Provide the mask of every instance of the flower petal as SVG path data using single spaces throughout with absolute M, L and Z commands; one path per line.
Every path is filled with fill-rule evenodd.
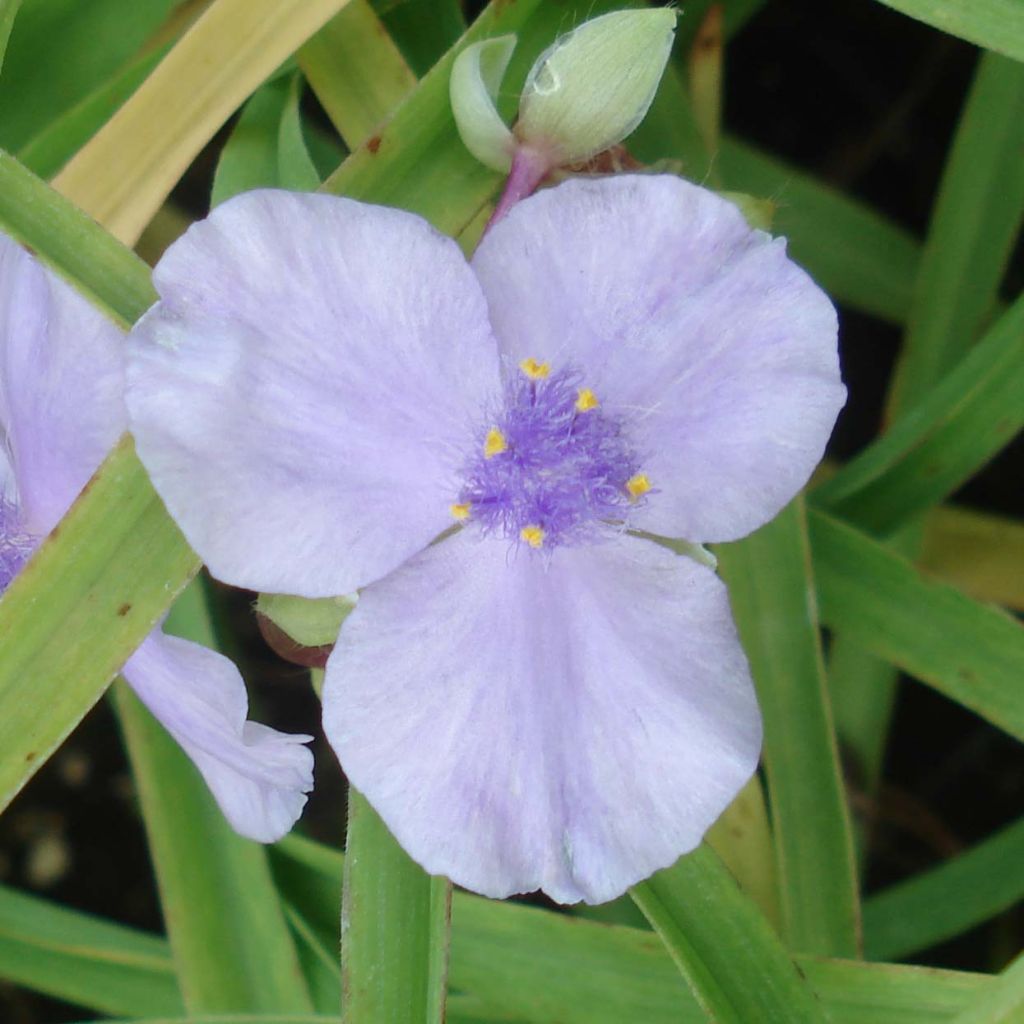
M 313 784 L 313 756 L 303 744 L 313 737 L 282 733 L 246 719 L 248 707 L 245 685 L 236 667 L 228 658 L 191 642 L 156 631 L 151 634 L 124 666 L 123 675 L 144 704 L 176 740 L 198 768 L 228 821 L 239 834 L 260 842 L 273 842 L 288 832 L 300 814 Z
M 556 549 L 549 555 L 462 533 L 419 554 L 391 576 L 365 589 L 328 663 L 324 696 L 324 729 L 353 785 L 364 793 L 411 855 L 428 870 L 493 898 L 540 888 L 560 902 L 604 902 L 694 847 L 757 766 L 761 724 L 744 653 L 739 646 L 724 586 L 707 568 L 645 540 L 625 536 L 605 545 Z
M 119 329 L 66 284 L 10 239 L 0 235 L 0 426 L 7 439 L 24 525 L 31 532 L 45 534 L 57 523 L 127 425 L 123 399 L 123 337 Z
M 573 180 L 521 202 L 485 238 L 472 261 L 490 305 L 492 321 L 502 350 L 513 357 L 579 365 L 605 409 L 625 416 L 655 492 L 633 522 L 651 531 L 701 542 L 741 537 L 772 517 L 802 487 L 820 458 L 846 394 L 839 377 L 836 314 L 826 295 L 785 254 L 784 242 L 748 228 L 737 208 L 713 193 L 671 176 L 619 176 L 597 180 Z
M 163 257 L 153 278 L 162 299 L 132 332 L 128 402 L 139 453 L 168 509 L 217 578 L 254 589 L 313 597 L 347 593 L 390 571 L 448 526 L 466 441 L 498 386 L 497 353 L 479 288 L 457 245 L 411 214 L 329 196 L 260 191 L 237 196 L 187 232 Z

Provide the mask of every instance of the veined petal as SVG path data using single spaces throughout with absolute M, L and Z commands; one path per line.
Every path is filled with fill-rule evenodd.
M 153 277 L 161 299 L 133 331 L 130 345 L 128 405 L 140 455 L 169 510 L 216 577 L 252 589 L 314 597 L 348 593 L 390 571 L 447 527 L 465 443 L 498 385 L 497 354 L 480 288 L 455 243 L 412 214 L 329 196 L 256 191 L 231 199 L 186 233 L 163 257 Z
M 156 631 L 147 638 L 124 666 L 123 675 L 137 695 L 180 745 L 203 775 L 224 815 L 238 833 L 260 842 L 273 842 L 288 832 L 299 816 L 313 785 L 313 756 L 304 745 L 313 737 L 283 733 L 246 719 L 248 706 L 245 684 L 233 663 L 222 655 L 191 642 Z
M 324 693 L 324 729 L 353 785 L 365 794 L 406 849 L 428 870 L 493 898 L 541 888 L 559 902 L 604 902 L 694 847 L 757 766 L 761 725 L 746 660 L 737 639 L 724 586 L 708 569 L 649 542 L 627 536 L 605 544 L 538 553 L 462 533 L 424 551 L 390 576 L 364 590 L 328 663 Z
M 529 356 L 555 365 L 576 363 L 605 409 L 624 417 L 654 492 L 632 522 L 649 530 L 702 543 L 741 537 L 772 517 L 801 488 L 820 459 L 846 393 L 839 376 L 836 314 L 826 295 L 785 254 L 784 242 L 749 228 L 736 207 L 710 192 L 671 176 L 619 176 L 596 180 L 573 180 L 521 202 L 484 238 L 472 262 L 488 299 L 495 332 L 511 364 Z
M 24 526 L 33 533 L 44 534 L 59 520 L 127 425 L 123 400 L 123 339 L 121 331 L 79 295 L 13 241 L 0 234 L 0 436 L 5 433 Z

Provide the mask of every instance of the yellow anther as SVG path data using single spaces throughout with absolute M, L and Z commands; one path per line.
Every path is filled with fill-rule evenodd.
M 531 357 L 520 362 L 519 367 L 526 376 L 533 380 L 541 380 L 547 378 L 550 372 L 550 366 L 547 362 L 539 363 Z
M 450 506 L 450 513 L 457 521 L 463 521 L 469 517 L 471 509 L 471 503 L 455 503 Z
M 586 412 L 598 407 L 600 403 L 595 393 L 590 388 L 580 388 L 578 391 L 578 397 L 575 404 L 576 410 L 580 412 Z
M 545 535 L 544 529 L 538 525 L 529 525 L 522 528 L 520 532 L 520 536 L 531 548 L 538 549 L 542 547 Z
M 626 483 L 625 487 L 631 498 L 634 502 L 651 490 L 651 484 L 647 475 L 643 473 L 639 473 L 630 478 Z
M 503 433 L 497 427 L 492 427 L 487 433 L 484 444 L 484 453 L 485 457 L 490 458 L 503 452 L 507 449 L 507 441 Z

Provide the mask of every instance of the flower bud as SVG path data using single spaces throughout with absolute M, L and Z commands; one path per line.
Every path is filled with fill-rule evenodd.
M 614 12 L 586 22 L 558 40 L 538 58 L 528 76 L 521 99 L 515 134 L 521 144 L 551 153 L 551 166 L 583 161 L 623 140 L 636 128 L 649 109 L 669 57 L 675 30 L 676 12 L 665 8 Z
M 356 605 L 356 595 L 315 599 L 306 599 L 289 595 L 269 594 L 260 594 L 257 601 L 256 612 L 271 622 L 301 647 L 314 648 L 334 645 L 343 621 Z
M 470 45 L 459 54 L 453 65 L 449 84 L 451 105 L 460 135 L 465 145 L 478 160 L 490 168 L 506 174 L 510 168 L 516 141 L 496 109 L 495 100 L 516 43 L 515 35 L 506 35 Z

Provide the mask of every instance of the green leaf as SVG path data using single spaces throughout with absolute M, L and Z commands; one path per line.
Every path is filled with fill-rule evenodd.
M 649 932 L 622 926 L 601 924 L 517 903 L 500 903 L 458 891 L 454 893 L 450 981 L 451 989 L 472 995 L 476 1012 L 519 1021 L 557 1021 L 561 1024 L 619 1024 L 633 1020 L 649 1024 L 686 1024 L 707 1020 L 661 942 Z M 797 965 L 827 1007 L 831 1024 L 930 1024 L 961 1010 L 993 981 L 983 975 L 798 956 Z M 292 834 L 272 849 L 272 862 L 279 887 L 329 943 L 337 941 L 338 880 L 343 869 L 340 852 Z
M 244 1014 L 217 1014 L 213 1016 L 202 1014 L 195 1016 L 154 1019 L 150 1017 L 134 1020 L 81 1022 L 84 1024 L 338 1024 L 338 1016 L 326 1016 L 315 1014 L 288 1014 L 258 1015 L 242 1013 Z
M 151 283 L 149 269 L 142 260 L 9 155 L 0 151 L 0 230 L 21 242 L 87 298 L 123 327 L 128 328 L 157 298 Z
M 91 1009 L 116 1015 L 172 1016 L 183 1011 L 183 1005 L 165 940 L 79 912 L 0 886 L 0 978 Z
M 963 853 L 929 870 L 874 894 L 864 903 L 865 955 L 874 960 L 901 959 L 962 933 L 1012 906 L 1024 897 L 1024 822 L 1022 818 Z
M 338 943 L 334 940 L 329 946 L 320 934 L 303 916 L 297 909 L 290 905 L 285 905 L 285 914 L 293 935 L 301 967 L 312 998 L 314 1009 L 318 1012 L 336 1015 L 342 1004 L 342 982 L 340 966 L 338 962 Z
M 859 946 L 859 911 L 850 824 L 825 682 L 805 511 L 799 497 L 773 521 L 740 542 L 715 547 L 741 638 L 751 664 L 764 721 L 764 754 L 780 881 L 784 932 L 789 948 L 799 952 L 856 957 Z
M 944 437 L 939 424 L 938 450 L 926 436 L 914 437 L 915 424 L 899 426 L 908 401 L 937 401 L 936 413 L 952 415 L 962 396 L 949 390 L 944 408 L 929 392 L 974 344 L 981 319 L 991 308 L 1003 271 L 1010 237 L 1020 219 L 1022 169 L 1013 139 L 1020 145 L 1021 72 L 999 58 L 987 56 L 979 64 L 943 174 L 914 291 L 900 365 L 888 402 L 887 417 L 913 446 L 920 439 L 926 451 L 898 450 L 901 434 L 867 450 L 838 488 L 859 486 L 857 472 L 886 474 L 886 457 L 907 455 L 913 465 L 902 467 L 875 494 L 880 500 L 868 514 L 881 518 L 879 528 L 891 529 L 903 511 L 899 499 L 919 500 L 940 498 L 1000 445 L 1000 421 L 985 420 L 988 409 L 967 402 L 966 413 L 977 412 L 986 433 L 976 438 L 970 432 L 954 439 L 951 453 L 942 449 Z M 870 793 L 878 784 L 898 679 L 889 666 L 867 655 L 841 633 L 834 638 L 830 659 L 830 677 L 840 730 L 857 760 Z M 912 558 L 921 550 L 921 526 L 912 520 L 902 536 L 891 537 L 891 544 L 905 557 Z M 958 467 L 949 463 L 950 456 L 965 458 Z M 990 383 L 998 390 L 1001 382 L 993 378 Z M 988 367 L 975 363 L 981 375 Z
M 947 33 L 955 35 L 983 47 L 1024 61 L 1024 0 L 880 0 L 888 6 Z
M 166 514 L 161 502 L 151 487 L 127 437 L 104 463 L 70 511 L 0 598 L 0 748 L 0 810 L 7 804 L 93 705 L 126 659 L 158 620 L 166 606 L 198 566 L 197 559 Z
M 116 702 L 137 785 L 166 922 L 186 1008 L 193 1012 L 263 1011 L 281 1013 L 309 1011 L 313 1006 L 300 972 L 296 951 L 269 872 L 264 847 L 238 836 L 227 823 L 194 766 L 181 749 L 123 683 L 116 688 Z M 195 583 L 176 606 L 168 620 L 168 631 L 208 645 L 214 639 L 200 586 Z
M 506 1011 L 517 1020 L 556 1022 L 560 1024 L 618 1024 L 635 1021 L 645 1024 L 686 1024 L 708 1020 L 698 1000 L 683 979 L 656 935 L 638 929 L 589 921 L 519 904 L 499 904 L 456 892 L 453 905 L 451 988 L 472 994 L 487 1012 Z
M 170 47 L 165 46 L 137 58 L 31 137 L 17 153 L 18 159 L 35 173 L 45 178 L 53 177 L 64 165 L 103 125 L 141 84 Z
M 452 985 L 468 995 L 451 999 L 452 1021 L 558 1021 L 562 1024 L 619 1024 L 634 1020 L 649 1024 L 687 1024 L 705 1021 L 660 941 L 648 931 L 592 924 L 523 904 L 496 903 L 464 893 L 455 893 Z M 148 1018 L 147 1024 L 162 1011 L 154 1007 L 150 987 L 173 991 L 172 965 L 166 943 L 141 931 L 115 926 L 35 896 L 17 894 L 26 910 L 0 919 L 17 921 L 0 942 L 0 975 L 59 997 L 72 998 L 102 1012 L 106 972 L 96 972 L 92 984 L 83 972 L 101 946 L 105 964 L 116 960 L 124 974 L 125 1007 L 110 1011 Z M 967 1007 L 992 986 L 994 978 L 970 973 L 803 957 L 797 963 L 827 1006 L 832 1024 L 931 1024 Z M 341 854 L 293 835 L 272 849 L 276 875 L 288 891 L 298 891 L 319 917 L 332 920 L 336 944 Z M 32 979 L 17 976 L 19 946 L 27 946 L 38 961 Z
M 402 849 L 367 801 L 350 786 L 348 825 L 341 924 L 344 1020 L 348 1024 L 440 1024 L 444 1021 L 451 887 L 445 878 L 428 876 Z
M 394 2 L 378 3 L 378 8 L 390 34 L 402 48 L 406 58 L 415 73 L 423 76 L 466 29 L 459 0 L 398 0 Z
M 847 960 L 801 960 L 801 967 L 828 1006 L 829 1017 L 833 1024 L 932 1024 L 947 1020 L 985 994 L 994 981 L 989 975 L 916 967 L 911 968 L 887 964 L 862 964 Z
M 115 74 L 128 62 L 167 16 L 178 0 L 55 0 L 24 0 L 11 37 L 9 50 L 0 80 L 0 146 L 14 150 L 26 144 L 34 135 Z
M 1024 295 L 993 326 L 962 362 L 886 433 L 813 493 L 814 503 L 872 532 L 885 534 L 947 496 L 1005 446 L 1024 424 Z
M 953 369 L 978 336 L 985 318 L 992 313 L 1024 209 L 1024 65 L 992 53 L 982 56 L 946 163 L 923 255 L 915 302 L 909 319 L 902 354 L 890 385 L 889 408 L 893 418 L 927 393 L 930 387 Z
M 823 1022 L 827 1019 L 816 997 L 762 915 L 708 847 L 704 845 L 630 890 L 632 897 L 655 928 L 708 1019 L 726 1024 Z
M 1009 440 L 1024 421 L 1024 326 L 1024 300 L 1019 300 L 974 348 L 970 349 L 982 320 L 991 309 L 1024 208 L 1024 165 L 1019 156 L 1024 143 L 1024 67 L 988 54 L 979 67 L 946 166 L 922 262 L 917 295 L 909 322 L 903 356 L 891 389 L 890 410 L 896 425 L 815 493 L 815 501 L 873 531 L 883 533 L 951 493 Z
M 1024 955 L 1021 955 L 1009 966 L 976 1002 L 969 1006 L 955 1018 L 953 1024 L 1014 1024 L 1024 1018 Z
M 17 14 L 22 0 L 0 0 L 0 72 L 2 70 L 9 38 Z
M 809 521 L 821 614 L 824 624 L 855 639 L 860 645 L 1020 739 L 1024 739 L 1024 629 L 1017 621 L 997 608 L 980 604 L 948 585 L 926 579 L 911 564 L 879 542 L 821 512 L 812 512 Z
M 281 118 L 278 135 L 278 180 L 280 187 L 297 191 L 312 191 L 318 188 L 321 182 L 320 176 L 309 152 L 303 131 L 300 105 L 304 83 L 301 73 L 295 73 L 288 84 L 285 103 Z
M 396 45 L 367 0 L 350 0 L 349 4 L 298 51 L 299 63 L 311 87 L 336 128 L 350 149 L 362 144 L 378 126 L 414 88 L 417 80 Z
M 279 182 L 278 141 L 282 117 L 287 99 L 288 82 L 278 79 L 261 86 L 248 101 L 221 152 L 215 171 L 210 203 L 213 208 L 236 194 L 253 189 L 277 186 Z

